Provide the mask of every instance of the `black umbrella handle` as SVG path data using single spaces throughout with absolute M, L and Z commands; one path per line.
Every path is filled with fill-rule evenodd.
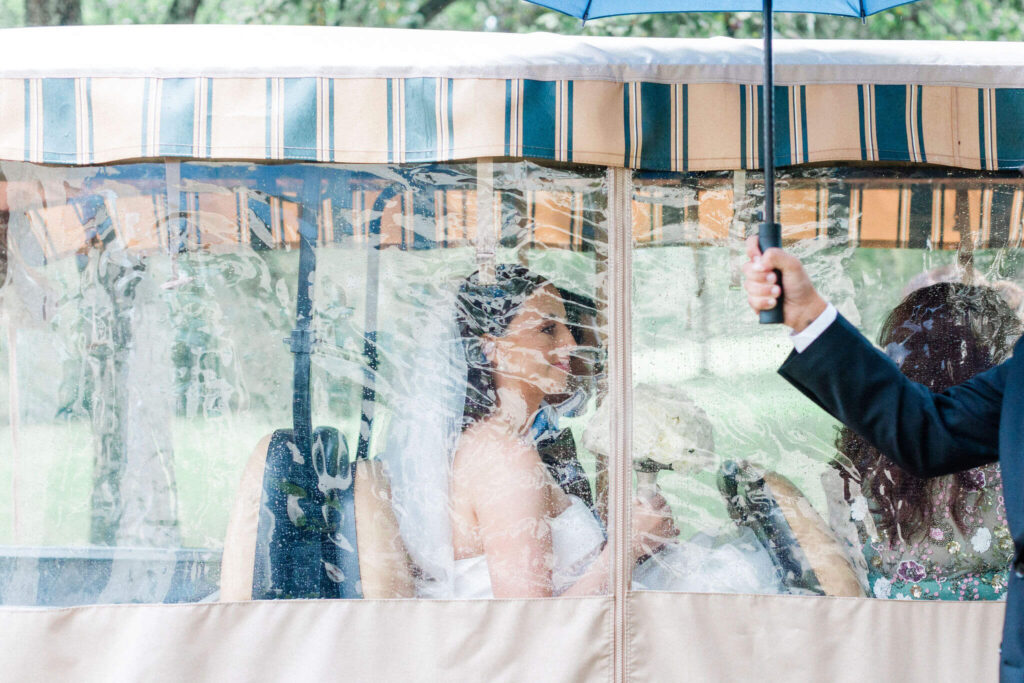
M 758 239 L 759 247 L 762 253 L 768 248 L 781 248 L 782 244 L 781 233 L 781 227 L 779 223 L 760 222 L 758 226 Z M 783 295 L 782 291 L 783 285 L 781 272 L 775 269 L 776 281 L 780 288 L 780 293 L 775 306 L 771 309 L 759 312 L 759 323 L 764 324 L 779 324 L 783 322 Z
M 773 0 L 763 0 L 764 40 L 764 74 L 762 123 L 763 127 L 763 144 L 762 155 L 765 187 L 763 221 L 759 223 L 758 235 L 759 239 L 759 247 L 762 252 L 769 248 L 781 248 L 781 225 L 775 221 L 774 143 L 774 64 L 772 48 L 773 26 Z M 782 291 L 774 308 L 759 313 L 759 323 L 764 324 L 779 324 L 783 322 Z M 781 290 L 783 285 L 780 270 L 775 270 L 776 280 Z
M 773 32 L 773 0 L 763 0 L 763 41 L 764 48 L 763 59 L 762 116 L 763 144 L 761 152 L 764 175 L 764 203 L 763 220 L 768 223 L 775 223 L 775 152 L 774 135 L 775 129 Z

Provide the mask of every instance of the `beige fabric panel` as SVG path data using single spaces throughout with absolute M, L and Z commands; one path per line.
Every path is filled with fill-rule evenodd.
M 612 597 L 595 598 L 500 601 L 259 601 L 211 604 L 92 606 L 56 610 L 0 609 L 0 670 L 7 681 L 73 681 L 77 683 L 213 681 L 402 681 L 606 681 L 610 679 Z
M 630 681 L 828 681 L 832 683 L 878 681 L 922 682 L 963 681 L 978 683 L 998 680 L 998 663 L 1004 603 L 966 603 L 782 596 L 749 596 L 638 592 L 630 595 L 630 646 L 629 653 Z
M 263 80 L 253 79 L 237 79 L 230 82 L 218 82 L 212 90 L 211 107 L 212 111 L 225 112 L 225 116 L 212 117 L 210 134 L 212 158 L 233 158 L 246 157 L 250 152 L 249 147 L 250 141 L 266 134 L 266 125 L 264 114 L 268 106 L 266 84 Z M 96 79 L 101 82 L 107 79 Z
M 617 166 L 622 164 L 624 144 L 624 116 L 622 101 L 624 84 L 602 81 L 579 81 L 574 84 L 573 129 L 573 162 Z
M 7 159 L 19 158 L 24 154 L 25 128 L 25 112 L 27 104 L 25 100 L 23 81 L 0 79 L 0 92 L 7 93 L 3 99 L 0 108 L 0 157 Z
M 0 608 L 0 667 L 6 680 L 144 681 L 289 681 L 299 669 L 304 680 L 398 681 L 608 681 L 611 675 L 612 597 L 574 599 L 466 601 L 377 600 L 357 601 L 260 601 L 212 604 L 91 606 L 51 610 Z M 860 599 L 648 593 L 630 594 L 629 665 L 630 681 L 978 681 L 996 681 L 1003 603 L 931 603 Z

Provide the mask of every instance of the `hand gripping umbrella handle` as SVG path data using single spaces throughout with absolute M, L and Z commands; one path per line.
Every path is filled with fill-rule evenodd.
M 781 235 L 781 227 L 779 223 L 760 222 L 758 226 L 758 239 L 759 247 L 762 252 L 769 248 L 781 248 L 782 244 Z M 781 324 L 783 320 L 783 295 L 781 291 L 783 287 L 781 271 L 775 269 L 776 281 L 780 288 L 780 295 L 775 306 L 771 309 L 759 312 L 759 324 Z

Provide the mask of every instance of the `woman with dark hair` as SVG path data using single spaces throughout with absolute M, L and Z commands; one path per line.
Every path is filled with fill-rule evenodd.
M 860 549 L 855 558 L 871 595 L 883 598 L 990 600 L 1005 596 L 1006 572 L 1014 546 L 1007 527 L 998 464 L 927 480 L 908 474 L 848 427 L 841 428 L 836 443 L 841 457 L 833 463 L 838 477 L 826 475 L 823 480 L 830 496 L 833 527 Z M 996 291 L 988 287 L 939 282 L 912 292 L 890 313 L 879 334 L 879 344 L 907 377 L 939 393 L 1005 360 L 1021 330 L 1020 321 Z
M 478 273 L 463 281 L 456 299 L 456 318 L 468 365 L 462 431 L 452 460 L 450 494 L 454 566 L 454 594 L 458 597 L 532 597 L 593 594 L 607 591 L 611 564 L 603 528 L 582 499 L 562 491 L 544 464 L 529 431 L 546 395 L 565 393 L 570 375 L 570 356 L 576 344 L 567 326 L 564 301 L 553 285 L 520 265 L 500 265 L 491 283 L 482 283 Z M 632 554 L 636 560 L 678 534 L 664 499 L 635 504 Z
M 545 398 L 567 393 L 575 342 L 567 324 L 563 297 L 551 283 L 520 265 L 501 264 L 485 282 L 477 272 L 463 281 L 455 294 L 435 290 L 410 311 L 414 350 L 390 386 L 393 414 L 383 458 L 391 481 L 393 503 L 404 544 L 417 569 L 417 594 L 424 597 L 460 598 L 527 597 L 598 594 L 609 591 L 611 552 L 601 520 L 580 496 L 561 488 L 539 453 L 540 437 L 534 427 Z M 646 578 L 645 588 L 711 592 L 778 593 L 782 585 L 770 557 L 751 534 L 679 543 L 670 508 L 660 495 L 654 494 L 633 502 L 630 553 L 639 564 L 636 576 Z

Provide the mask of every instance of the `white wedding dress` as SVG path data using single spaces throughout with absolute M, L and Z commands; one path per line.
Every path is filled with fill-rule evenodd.
M 717 536 L 701 533 L 687 540 L 669 543 L 635 569 L 633 575 L 633 589 L 638 590 L 652 590 L 705 593 L 774 594 L 785 592 L 781 579 L 769 554 L 747 527 L 740 527 L 733 533 Z
M 782 592 L 781 586 L 771 558 L 748 529 L 744 533 L 723 542 L 703 533 L 687 541 L 669 543 L 634 570 L 633 589 L 689 592 L 771 594 Z M 579 497 L 569 496 L 571 503 L 560 515 L 549 519 L 552 541 L 552 583 L 554 596 L 560 595 L 573 585 L 589 568 L 604 546 L 605 534 L 598 520 Z M 480 555 L 454 561 L 452 597 L 457 599 L 494 598 L 486 555 Z
M 550 528 L 553 558 L 552 567 L 552 583 L 554 595 L 559 595 L 573 585 L 589 568 L 600 553 L 605 543 L 605 534 L 600 524 L 587 506 L 579 497 L 569 495 L 570 505 L 559 515 L 548 520 Z M 486 555 L 479 555 L 474 557 L 456 560 L 454 564 L 454 598 L 494 598 Z

